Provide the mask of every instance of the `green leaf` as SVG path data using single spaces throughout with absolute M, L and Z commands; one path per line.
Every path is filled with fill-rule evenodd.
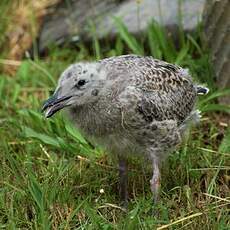
M 155 28 L 153 24 L 154 23 L 150 23 L 148 27 L 148 31 L 147 29 L 148 35 L 148 43 L 150 48 L 151 54 L 154 57 L 160 59 L 162 59 L 162 52 L 160 48 L 159 43 L 157 39 Z
M 188 34 L 186 35 L 188 39 L 196 49 L 201 56 L 204 54 L 201 48 L 195 40 L 190 34 Z
M 40 122 L 43 120 L 43 114 L 40 112 L 34 111 L 36 110 L 28 109 L 20 109 L 22 110 L 18 110 L 18 112 L 20 115 L 27 116 L 31 117 L 33 121 Z
M 29 190 L 34 200 L 38 206 L 41 211 L 43 211 L 44 207 L 43 199 L 43 195 L 41 187 L 34 177 L 34 176 L 29 174 Z
M 157 22 L 153 20 L 150 24 L 148 30 L 148 36 L 151 53 L 155 55 L 154 56 L 161 59 L 162 58 L 169 62 L 175 62 L 176 56 L 176 49 L 171 37 L 167 36 L 165 29 Z
M 82 144 L 87 145 L 88 145 L 88 143 L 78 130 L 71 124 L 68 122 L 66 122 L 65 125 L 66 131 L 72 136 L 79 142 Z
M 115 24 L 119 34 L 120 34 L 121 38 L 125 41 L 129 48 L 136 54 L 144 55 L 144 51 L 141 45 L 139 45 L 139 44 L 133 35 L 130 34 L 127 28 L 124 24 L 120 18 L 114 17 L 113 17 Z
M 219 97 L 230 95 L 230 89 L 222 89 L 224 90 L 220 90 L 213 93 L 208 96 L 204 99 L 200 101 L 200 105 L 201 105 L 205 104 L 211 100 L 215 99 Z
M 23 61 L 20 66 L 18 70 L 17 75 L 18 75 L 20 79 L 27 80 L 28 76 L 29 78 L 29 74 L 31 63 L 30 65 L 29 61 Z
M 89 20 L 89 24 L 91 33 L 92 34 L 93 42 L 93 46 L 96 60 L 100 60 L 101 58 L 101 54 L 99 40 L 97 34 L 95 23 L 91 20 Z
M 12 102 L 11 100 L 12 104 L 15 104 L 16 100 L 17 101 L 19 94 L 21 90 L 21 88 L 19 84 L 15 84 L 14 91 L 13 89 L 12 96 Z
M 230 106 L 221 104 L 208 104 L 202 107 L 200 107 L 201 111 L 204 112 L 218 111 L 227 112 L 225 113 L 230 113 Z
M 44 134 L 39 133 L 30 128 L 26 127 L 24 127 L 25 136 L 29 138 L 35 138 L 41 141 L 46 144 L 56 147 L 61 147 L 61 144 L 64 144 L 62 143 L 60 143 L 60 139 L 58 139 L 58 140 L 54 138 Z
M 3 92 L 4 86 L 6 85 L 5 82 L 6 82 L 4 78 L 2 77 L 4 76 L 0 76 L 0 95 L 1 101 L 4 96 L 5 98 L 5 96 Z
M 185 58 L 188 54 L 189 50 L 189 46 L 187 43 L 180 51 L 177 55 L 177 57 L 175 61 L 175 64 L 180 65 L 181 63 Z

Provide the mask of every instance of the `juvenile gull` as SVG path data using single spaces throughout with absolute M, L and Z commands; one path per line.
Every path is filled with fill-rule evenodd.
M 47 119 L 63 108 L 67 107 L 70 116 L 78 128 L 90 139 L 102 145 L 112 154 L 118 155 L 119 163 L 120 187 L 120 196 L 125 205 L 127 205 L 127 165 L 126 158 L 128 154 L 135 154 L 146 155 L 151 161 L 153 168 L 153 175 L 150 181 L 151 188 L 155 202 L 159 199 L 160 173 L 159 167 L 162 160 L 166 157 L 168 152 L 180 143 L 186 129 L 190 121 L 196 121 L 199 117 L 199 113 L 195 108 L 197 96 L 208 93 L 208 89 L 193 82 L 187 70 L 175 65 L 149 57 L 145 57 L 134 55 L 124 55 L 115 57 L 107 58 L 97 62 L 84 62 L 73 64 L 64 71 L 59 79 L 57 87 L 53 95 L 44 103 L 43 110 Z

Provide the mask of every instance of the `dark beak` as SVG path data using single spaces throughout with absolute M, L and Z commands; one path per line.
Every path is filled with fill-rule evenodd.
M 58 111 L 65 107 L 66 107 L 66 103 L 65 102 L 73 96 L 66 96 L 59 98 L 58 99 L 56 94 L 53 95 L 49 98 L 49 99 L 45 101 L 42 108 L 42 112 L 44 112 L 46 109 L 45 117 L 48 118 L 55 114 Z

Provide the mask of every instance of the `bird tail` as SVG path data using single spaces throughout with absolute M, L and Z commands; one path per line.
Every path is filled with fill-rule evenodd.
M 209 90 L 208 88 L 200 85 L 197 85 L 196 88 L 197 94 L 200 95 L 204 95 L 208 94 Z

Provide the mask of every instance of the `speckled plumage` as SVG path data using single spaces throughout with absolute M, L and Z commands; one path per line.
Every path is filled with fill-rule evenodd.
M 137 148 L 138 153 L 142 149 L 156 147 L 163 149 L 172 147 L 179 142 L 180 136 L 179 129 L 180 125 L 190 114 L 194 106 L 197 93 L 189 75 L 186 71 L 179 67 L 148 57 L 142 57 L 131 55 L 128 56 L 114 57 L 100 61 L 97 66 L 98 72 L 102 71 L 106 78 L 106 86 L 98 100 L 91 103 L 73 107 L 69 109 L 72 118 L 80 129 L 89 137 L 94 138 L 114 153 L 127 154 L 134 151 L 133 146 Z M 125 150 L 122 151 L 121 143 L 124 143 Z M 130 144 L 131 149 L 127 152 Z M 119 150 L 116 150 L 117 143 Z M 166 154 L 167 150 L 162 152 Z
M 62 74 L 53 98 L 59 99 L 64 97 L 62 105 L 55 110 L 55 103 L 46 103 L 44 108 L 48 117 L 61 108 L 68 106 L 68 110 L 71 117 L 81 131 L 90 139 L 102 145 L 112 154 L 116 154 L 123 158 L 128 154 L 136 153 L 146 155 L 152 159 L 154 170 L 154 175 L 151 181 L 151 187 L 153 192 L 157 194 L 159 181 L 159 163 L 167 155 L 168 151 L 180 143 L 181 139 L 189 121 L 194 120 L 199 116 L 194 108 L 198 94 L 203 94 L 207 93 L 207 89 L 193 83 L 188 71 L 178 66 L 148 57 L 143 57 L 135 55 L 125 55 L 123 56 L 113 57 L 92 63 L 78 63 L 71 66 Z M 78 85 L 80 80 L 86 81 L 82 86 Z

